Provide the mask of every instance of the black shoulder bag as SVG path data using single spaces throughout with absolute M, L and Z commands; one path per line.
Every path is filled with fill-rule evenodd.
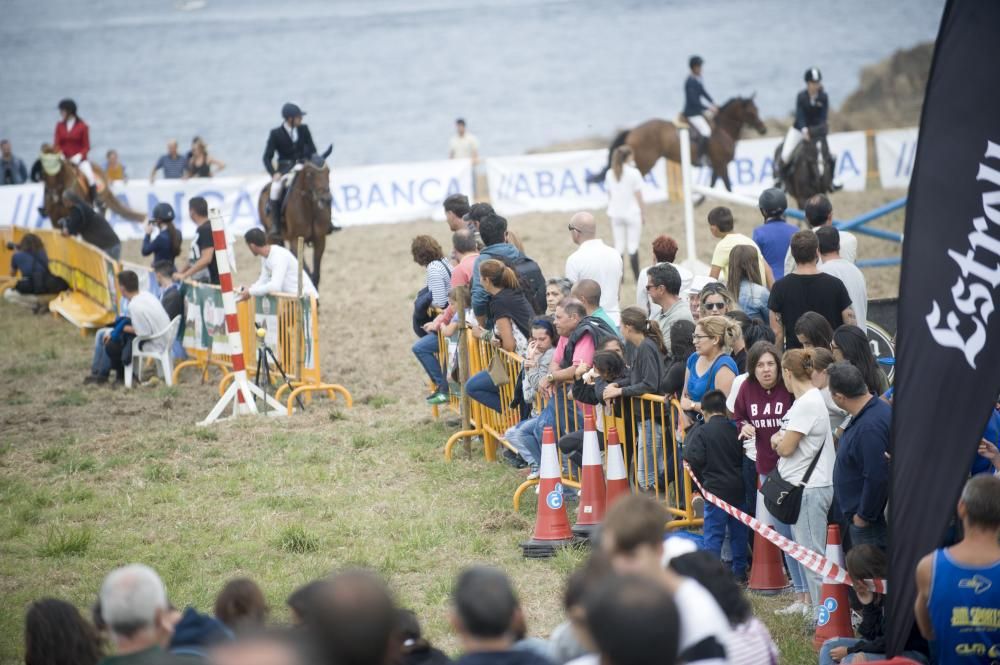
M 800 512 L 803 491 L 825 447 L 825 441 L 816 454 L 799 484 L 792 484 L 782 478 L 777 468 L 773 469 L 766 477 L 760 491 L 763 496 L 765 506 L 772 516 L 781 522 L 790 525 L 796 523 Z

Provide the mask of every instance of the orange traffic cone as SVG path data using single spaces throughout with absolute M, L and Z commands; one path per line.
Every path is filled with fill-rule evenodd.
M 614 426 L 607 426 L 606 433 L 607 479 L 606 484 L 606 507 L 610 508 L 617 499 L 630 493 L 625 462 L 622 448 L 617 430 Z
M 821 602 L 817 612 L 817 625 L 813 642 L 814 648 L 818 650 L 827 639 L 839 637 L 853 637 L 854 633 L 851 623 L 851 615 L 847 585 L 835 583 L 826 578 L 821 589 Z M 825 557 L 843 568 L 844 560 L 839 529 L 838 525 L 829 525 Z
M 775 595 L 788 586 L 788 580 L 784 566 L 783 556 L 779 548 L 756 531 L 754 535 L 752 564 L 748 587 L 752 592 L 766 596 Z M 771 519 L 763 505 L 763 500 L 758 492 L 757 496 L 757 509 L 755 513 L 759 520 L 771 524 Z
M 584 413 L 584 429 L 582 451 L 581 490 L 578 517 L 572 531 L 578 538 L 589 538 L 594 529 L 603 519 L 606 509 L 606 487 L 598 437 L 594 421 L 593 406 L 586 405 Z
M 553 427 L 546 426 L 543 431 L 536 524 L 532 539 L 520 545 L 526 558 L 545 558 L 553 556 L 557 550 L 573 542 L 573 536 L 565 510 L 560 470 L 556 449 Z

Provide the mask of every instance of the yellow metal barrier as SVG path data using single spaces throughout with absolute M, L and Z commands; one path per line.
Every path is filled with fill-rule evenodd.
M 453 381 L 450 376 L 453 369 L 457 372 L 457 368 L 451 362 L 451 351 L 449 338 L 441 333 L 440 329 L 436 332 L 438 344 L 438 356 L 442 373 L 449 385 L 449 398 L 448 407 L 453 413 L 461 414 L 461 392 L 464 388 L 459 381 Z M 440 416 L 439 406 L 435 404 L 431 406 L 432 417 L 436 418 Z M 430 391 L 433 392 L 437 390 L 437 386 L 429 381 Z M 457 334 L 466 334 L 464 331 Z
M 225 320 L 220 286 L 188 280 L 184 282 L 182 288 L 185 302 L 183 347 L 190 358 L 175 365 L 173 373 L 173 382 L 178 385 L 181 372 L 192 367 L 200 370 L 202 383 L 207 382 L 209 369 L 214 367 L 223 373 L 223 380 L 232 367 L 225 327 Z M 252 325 L 251 302 L 245 301 L 237 304 L 237 314 L 240 326 L 244 356 L 248 363 L 253 361 L 256 341 Z

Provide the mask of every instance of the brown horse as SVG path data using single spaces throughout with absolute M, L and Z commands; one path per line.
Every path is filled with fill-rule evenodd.
M 708 145 L 708 156 L 712 171 L 711 185 L 721 178 L 727 190 L 732 190 L 727 168 L 735 153 L 735 144 L 739 139 L 743 128 L 748 125 L 764 135 L 766 129 L 758 114 L 752 95 L 748 98 L 737 97 L 729 100 L 720 108 L 714 119 L 714 125 Z M 610 166 L 612 153 L 620 145 L 628 145 L 633 151 L 637 167 L 643 175 L 647 174 L 660 157 L 680 164 L 680 145 L 676 123 L 654 118 L 632 129 L 621 132 L 610 146 L 608 165 L 599 173 L 590 178 L 590 182 L 602 182 Z M 692 141 L 692 161 L 699 159 L 696 142 Z
M 321 262 L 325 247 L 326 237 L 331 227 L 332 194 L 330 188 L 330 172 L 328 166 L 320 158 L 313 161 L 306 162 L 298 173 L 287 193 L 283 211 L 283 239 L 293 253 L 297 253 L 297 238 L 302 237 L 306 243 L 313 246 L 313 257 L 312 270 L 307 270 L 314 284 L 319 287 Z M 266 212 L 271 184 L 269 182 L 261 192 L 259 198 L 259 217 L 266 229 L 270 229 L 270 217 Z
M 62 194 L 66 191 L 74 192 L 90 204 L 96 203 L 91 198 L 86 180 L 78 167 L 64 158 L 56 151 L 43 147 L 41 158 L 44 187 L 44 210 L 46 215 L 53 224 L 69 214 L 69 208 L 62 202 Z M 96 163 L 90 164 L 99 183 L 96 202 L 102 209 L 110 209 L 125 219 L 138 222 L 147 219 L 145 214 L 131 209 L 122 204 L 114 195 L 102 169 Z

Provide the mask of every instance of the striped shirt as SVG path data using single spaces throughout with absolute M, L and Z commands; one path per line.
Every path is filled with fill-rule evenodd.
M 776 665 L 779 661 L 779 655 L 778 648 L 774 643 L 766 626 L 753 616 L 749 621 L 734 627 L 725 642 L 728 661 L 731 665 Z
M 444 259 L 438 259 L 430 263 L 426 268 L 426 286 L 431 293 L 433 306 L 443 309 L 448 305 L 448 293 L 450 289 L 451 271 Z

